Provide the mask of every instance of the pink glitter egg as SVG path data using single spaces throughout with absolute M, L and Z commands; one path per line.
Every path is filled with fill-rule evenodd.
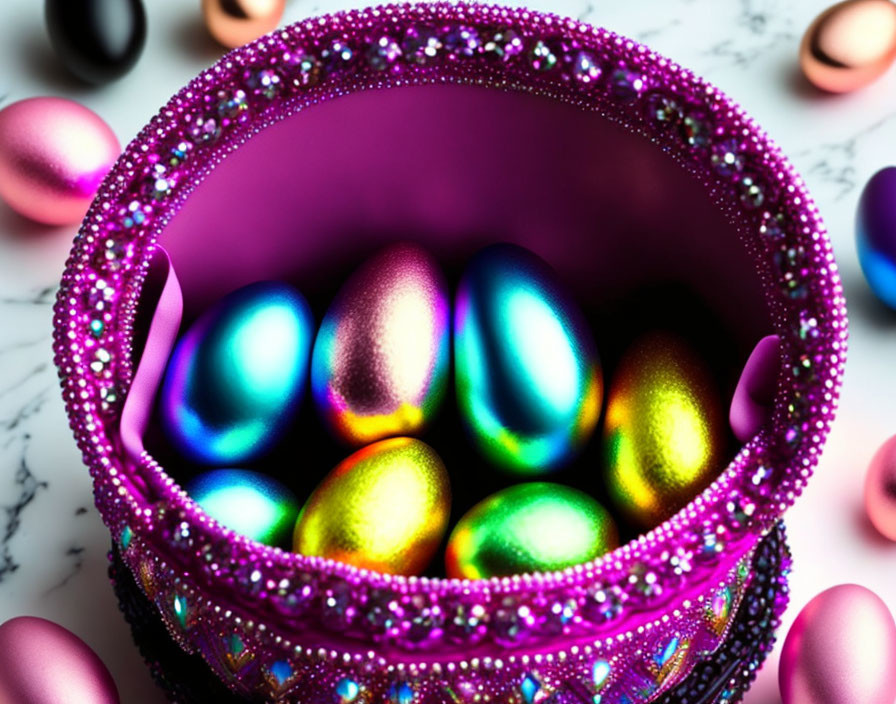
M 86 643 L 65 628 L 45 619 L 33 617 L 18 617 L 5 622 L 0 628 L 0 704 L 112 704 L 119 704 L 120 700 L 116 686 L 107 668 Z
M 95 113 L 74 101 L 51 97 L 38 97 L 12 103 L 0 111 L 0 196 L 17 212 L 37 222 L 52 225 L 76 224 L 82 219 L 101 182 L 120 153 L 120 145 L 111 128 Z
M 889 540 L 896 541 L 896 436 L 893 436 L 880 447 L 872 459 L 867 472 L 864 493 L 864 503 L 866 512 L 871 522 L 878 531 Z
M 896 624 L 886 605 L 875 593 L 859 585 L 847 584 L 831 588 L 814 597 L 798 615 L 785 640 L 780 662 L 779 683 L 783 704 L 893 704 L 896 694 Z

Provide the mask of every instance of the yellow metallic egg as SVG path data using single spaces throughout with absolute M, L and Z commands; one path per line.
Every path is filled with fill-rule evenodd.
M 445 466 L 432 448 L 422 441 L 404 437 L 383 440 L 364 447 L 341 462 L 312 493 L 297 519 L 293 541 L 294 552 L 332 559 L 361 568 L 393 574 L 411 575 L 420 574 L 431 560 L 445 533 L 450 511 L 450 484 Z
M 722 468 L 724 433 L 722 406 L 712 379 L 692 350 L 681 339 L 665 333 L 653 333 L 639 339 L 625 354 L 610 388 L 604 429 L 608 488 L 615 503 L 628 517 L 649 529 L 674 514 L 710 483 Z

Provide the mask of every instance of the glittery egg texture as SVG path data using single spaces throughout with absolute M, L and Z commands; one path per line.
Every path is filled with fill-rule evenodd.
M 359 567 L 394 574 L 412 575 L 420 573 L 431 560 L 445 532 L 450 510 L 451 493 L 447 470 L 433 448 L 414 438 L 398 437 L 379 441 L 357 451 L 342 462 L 324 479 L 305 504 L 295 527 L 293 547 L 297 553 L 328 558 Z
M 312 390 L 318 410 L 336 435 L 349 444 L 360 445 L 390 436 L 418 434 L 435 414 L 444 395 L 448 377 L 450 320 L 446 285 L 437 264 L 429 254 L 416 245 L 400 244 L 385 249 L 368 261 L 345 283 L 327 312 L 316 338 L 312 360 Z

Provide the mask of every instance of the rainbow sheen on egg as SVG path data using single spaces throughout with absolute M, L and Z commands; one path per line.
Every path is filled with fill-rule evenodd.
M 234 469 L 219 469 L 202 473 L 188 483 L 186 489 L 191 498 L 210 516 L 227 528 L 258 542 L 277 547 L 288 547 L 295 522 L 299 512 L 299 506 L 296 497 L 282 484 L 269 476 L 248 470 Z
M 724 418 L 718 392 L 700 360 L 684 341 L 668 333 L 656 332 L 644 336 L 635 342 L 624 355 L 609 389 L 604 431 L 607 481 L 610 494 L 616 505 L 633 520 L 644 527 L 651 527 L 671 516 L 710 483 L 720 469 L 724 442 Z
M 293 548 L 295 552 L 332 559 L 358 567 L 393 574 L 418 575 L 431 560 L 446 530 L 450 510 L 451 494 L 447 470 L 435 451 L 425 443 L 414 438 L 400 437 L 382 440 L 358 450 L 339 464 L 312 493 L 302 510 L 295 526 Z
M 437 264 L 430 254 L 414 244 L 399 244 L 388 247 L 370 259 L 347 280 L 326 313 L 315 342 L 311 366 L 312 392 L 319 412 L 336 436 L 351 445 L 360 446 L 386 437 L 418 434 L 435 414 L 444 395 L 448 377 L 450 320 L 447 287 Z
M 618 546 L 618 532 L 612 517 L 595 499 L 576 489 L 558 484 L 545 482 L 529 482 L 508 487 L 479 502 L 462 517 L 451 533 L 446 551 L 446 571 L 449 578 L 480 579 L 526 573 L 558 570 L 595 559 Z
M 304 393 L 314 326 L 310 308 L 302 295 L 289 285 L 276 282 L 257 282 L 225 296 L 197 319 L 177 344 L 170 359 L 161 391 L 161 421 L 166 434 L 174 446 L 190 460 L 205 464 L 231 466 L 256 459 L 275 445 L 291 422 Z
M 600 412 L 603 387 L 600 363 L 584 316 L 556 274 L 545 262 L 528 250 L 509 244 L 498 244 L 480 251 L 470 262 L 461 279 L 456 299 L 454 342 L 457 398 L 461 414 L 479 450 L 499 467 L 520 474 L 541 474 L 565 464 L 581 450 L 593 431 Z

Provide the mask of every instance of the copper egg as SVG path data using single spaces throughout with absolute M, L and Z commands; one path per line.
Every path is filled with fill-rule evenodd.
M 896 59 L 896 4 L 888 0 L 847 0 L 829 8 L 816 18 L 804 35 L 800 50 L 800 64 L 808 80 L 820 89 L 835 93 L 851 92 L 865 86 L 881 76 Z
M 285 0 L 202 0 L 202 11 L 206 25 L 211 35 L 222 45 L 229 48 L 234 48 L 252 41 L 275 29 L 280 23 L 285 8 Z

